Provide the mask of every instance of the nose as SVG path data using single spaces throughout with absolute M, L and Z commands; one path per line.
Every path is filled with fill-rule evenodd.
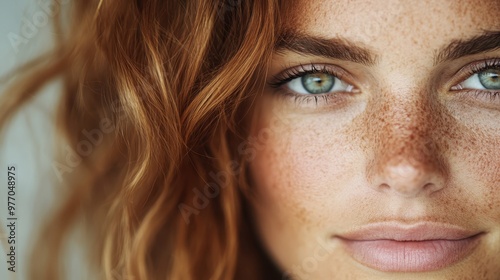
M 439 131 L 443 125 L 443 121 L 439 119 L 441 114 L 437 105 L 421 100 L 401 100 L 393 99 L 384 105 L 382 110 L 378 110 L 378 114 L 369 121 L 368 135 L 371 158 L 367 167 L 368 181 L 371 187 L 380 192 L 405 197 L 428 196 L 444 188 L 447 171 L 447 166 L 443 152 Z
M 404 197 L 415 197 L 423 195 L 429 195 L 440 190 L 444 187 L 444 182 L 437 169 L 427 167 L 420 163 L 404 161 L 386 164 L 384 165 L 381 172 L 375 177 L 378 177 L 373 186 L 379 191 L 398 195 Z

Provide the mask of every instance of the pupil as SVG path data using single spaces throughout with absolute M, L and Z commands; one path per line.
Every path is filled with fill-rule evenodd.
M 326 93 L 330 91 L 333 88 L 335 81 L 333 76 L 325 73 L 314 73 L 312 74 L 308 74 L 303 76 L 302 79 L 302 83 L 304 87 L 309 93 L 313 93 L 317 94 Z
M 478 76 L 481 84 L 487 89 L 491 89 L 496 90 L 500 89 L 500 69 L 489 69 L 479 73 Z

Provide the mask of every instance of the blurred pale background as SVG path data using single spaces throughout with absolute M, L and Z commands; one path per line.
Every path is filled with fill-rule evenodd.
M 34 242 L 33 234 L 52 203 L 55 196 L 52 187 L 57 180 L 53 167 L 53 149 L 54 129 L 52 125 L 55 105 L 58 97 L 58 84 L 55 82 L 50 84 L 31 102 L 19 113 L 12 120 L 2 135 L 0 145 L 0 235 L 1 242 L 0 257 L 0 279 L 26 279 L 27 259 L 27 251 Z M 49 22 L 53 16 L 47 8 L 47 3 L 52 0 L 0 0 L 0 76 L 4 75 L 17 66 L 49 49 L 51 44 L 51 26 Z M 5 248 L 6 244 L 7 204 L 7 165 L 16 165 L 17 182 L 15 199 L 17 220 L 16 227 L 16 273 L 8 272 L 7 267 Z M 72 265 L 79 262 L 75 259 L 72 264 L 68 263 L 69 272 L 68 279 L 88 279 Z M 6 85 L 0 84 L 1 94 L 10 94 L 4 91 Z

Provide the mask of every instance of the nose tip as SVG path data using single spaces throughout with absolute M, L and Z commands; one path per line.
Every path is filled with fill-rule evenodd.
M 383 171 L 379 174 L 377 182 L 375 186 L 377 190 L 388 193 L 393 193 L 405 197 L 414 197 L 422 195 L 429 195 L 442 189 L 444 184 L 437 174 L 436 170 L 432 170 L 429 166 L 426 166 L 421 163 L 411 163 L 407 161 L 386 165 Z

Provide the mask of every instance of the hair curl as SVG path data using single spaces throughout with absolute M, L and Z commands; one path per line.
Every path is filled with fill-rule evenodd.
M 67 195 L 41 231 L 37 245 L 33 251 L 30 277 L 34 279 L 60 279 L 62 253 L 69 234 L 80 222 L 84 225 L 89 253 L 99 277 L 107 279 L 262 279 L 274 277 L 254 239 L 245 210 L 245 197 L 249 190 L 246 183 L 245 161 L 235 146 L 246 138 L 248 117 L 255 96 L 262 91 L 264 77 L 279 25 L 280 1 L 206 0 L 141 0 L 73 0 L 70 4 L 71 21 L 55 20 L 57 44 L 51 52 L 16 70 L 22 77 L 10 78 L 9 96 L 3 95 L 1 102 L 0 125 L 4 126 L 17 109 L 30 100 L 46 82 L 62 76 L 64 90 L 58 108 L 57 125 L 70 147 L 75 147 L 83 137 L 82 131 L 92 131 L 106 123 L 110 133 L 101 133 L 102 139 L 89 156 L 81 156 L 81 162 L 75 170 L 63 174 Z M 226 177 L 225 185 L 203 210 L 183 216 L 179 206 L 191 205 L 196 198 L 193 189 L 202 189 L 210 180 L 209 171 L 238 175 Z M 237 163 L 237 171 L 231 169 L 230 162 Z M 65 159 L 62 150 L 59 158 Z

